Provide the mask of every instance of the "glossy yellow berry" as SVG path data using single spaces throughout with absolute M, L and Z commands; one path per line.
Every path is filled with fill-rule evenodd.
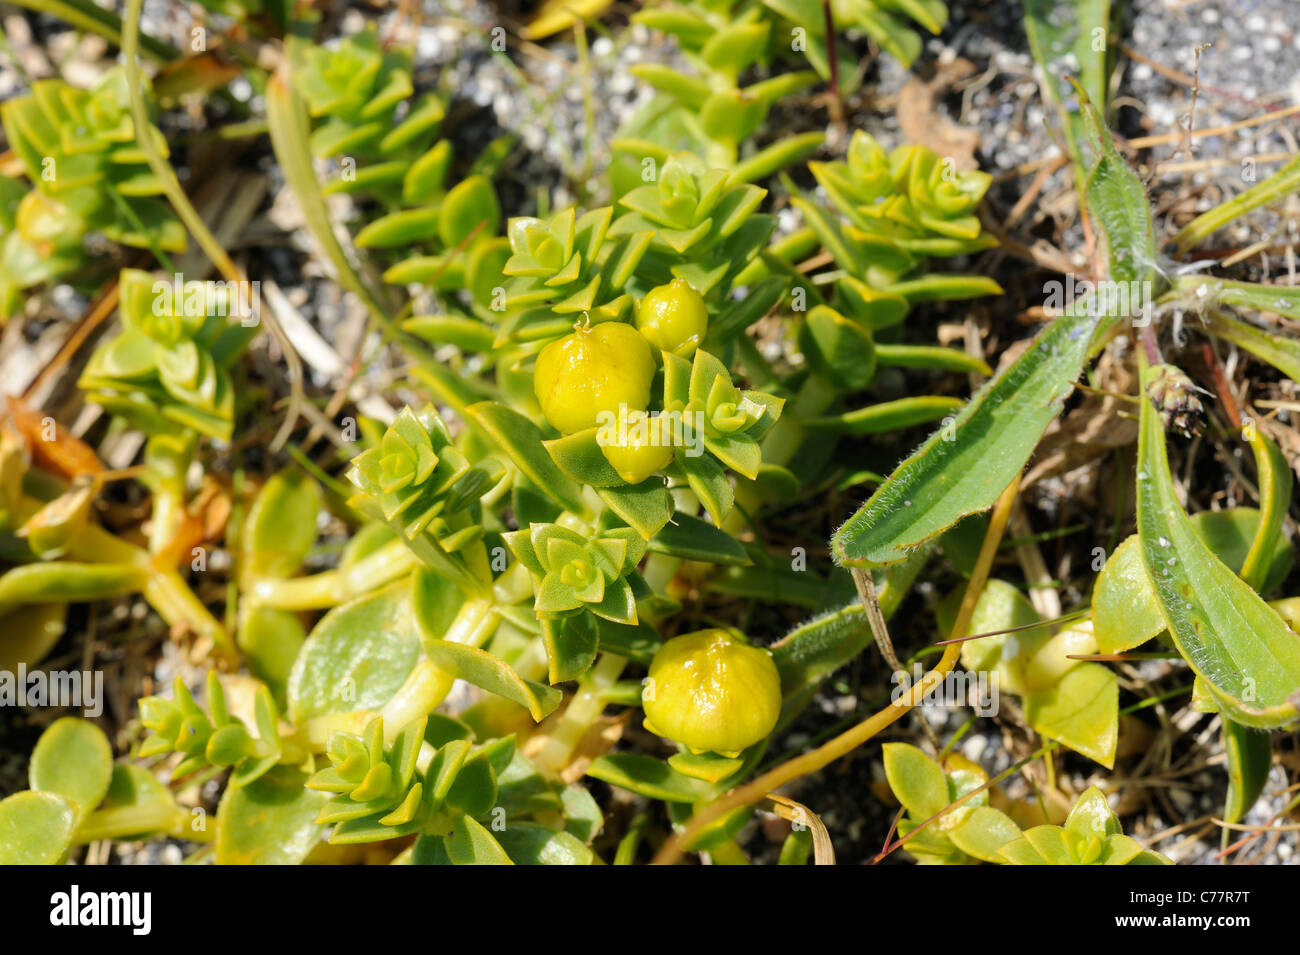
M 616 417 L 598 432 L 598 442 L 606 459 L 622 479 L 629 484 L 638 484 L 667 466 L 673 459 L 673 449 L 670 438 L 659 425 L 659 419 L 643 410 L 630 410 L 620 420 Z
M 708 326 L 708 313 L 703 297 L 688 282 L 679 278 L 649 291 L 637 306 L 637 326 L 650 343 L 657 349 L 675 353 L 683 357 L 689 357 L 701 343 Z
M 680 743 L 695 753 L 712 752 L 732 756 L 763 739 L 775 728 L 782 703 L 779 674 L 769 652 L 747 644 L 723 629 L 708 629 L 670 639 L 660 649 L 651 664 L 643 696 L 646 729 Z
M 549 344 L 539 353 L 534 374 L 534 390 L 546 419 L 562 433 L 570 434 L 597 426 L 602 412 L 617 414 L 621 406 L 640 410 L 647 405 L 656 366 L 649 344 L 641 333 L 627 323 L 607 322 L 588 327 L 579 327 L 571 334 Z

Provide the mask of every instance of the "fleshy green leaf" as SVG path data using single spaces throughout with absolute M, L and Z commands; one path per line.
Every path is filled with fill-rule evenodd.
M 458 815 L 453 823 L 453 831 L 445 840 L 446 853 L 455 865 L 510 865 L 514 864 L 501 845 L 490 832 L 474 819 L 464 815 Z
M 651 798 L 673 803 L 695 804 L 709 790 L 703 783 L 677 772 L 665 762 L 651 757 L 627 753 L 603 755 L 593 761 L 586 774 L 613 785 Z
M 595 855 L 589 848 L 571 834 L 532 823 L 517 823 L 511 824 L 495 836 L 499 844 L 513 862 L 519 865 L 591 865 Z
M 1144 561 L 1175 644 L 1196 673 L 1205 680 L 1227 716 L 1244 725 L 1271 729 L 1295 721 L 1300 680 L 1300 641 L 1277 614 L 1203 542 L 1179 504 L 1173 488 L 1160 418 L 1150 401 L 1142 401 L 1137 490 L 1137 520 Z
M 76 806 L 78 822 L 85 818 L 100 803 L 108 789 L 113 769 L 111 746 L 103 731 L 89 721 L 75 717 L 63 717 L 50 725 L 42 734 L 33 751 L 29 770 L 30 788 L 57 794 Z
M 1118 737 L 1118 685 L 1114 672 L 1100 663 L 1083 662 L 1066 672 L 1057 683 L 1045 689 L 1029 692 L 1024 698 L 1025 717 L 1030 726 L 1045 737 L 1055 740 L 1109 768 L 1113 767 Z
M 220 864 L 245 864 L 295 865 L 301 863 L 327 830 L 315 823 L 317 815 L 330 798 L 330 794 L 306 788 L 307 775 L 292 767 L 281 764 L 249 784 L 239 787 L 228 787 L 222 797 L 217 816 L 216 861 Z
M 960 824 L 947 831 L 946 835 L 961 851 L 982 861 L 995 863 L 1003 861 L 998 853 L 1004 846 L 1021 837 L 1021 831 L 1011 818 L 999 810 L 986 806 L 978 806 L 973 809 Z
M 58 863 L 70 844 L 77 822 L 77 807 L 66 799 L 53 793 L 30 790 L 17 793 L 0 802 L 0 865 L 52 865 Z
M 730 534 L 694 515 L 679 511 L 673 514 L 672 518 L 647 544 L 647 549 L 652 552 L 665 554 L 688 560 L 725 565 L 749 565 L 751 561 L 743 546 Z
M 403 684 L 419 657 L 420 642 L 411 613 L 410 584 L 401 579 L 382 590 L 330 610 L 313 629 L 291 671 L 287 691 L 291 718 L 296 724 L 322 714 L 381 708 Z
M 1127 537 L 1106 562 L 1097 578 L 1092 601 L 1094 631 L 1100 653 L 1110 654 L 1132 649 L 1153 638 L 1166 628 L 1158 600 L 1148 578 L 1138 535 Z
M 892 791 L 914 819 L 922 821 L 943 811 L 950 803 L 947 779 L 942 767 L 918 748 L 909 744 L 887 743 L 882 748 L 885 774 Z
M 1228 790 L 1224 808 L 1224 821 L 1231 823 L 1239 822 L 1260 797 L 1266 784 L 1272 761 L 1271 739 L 1268 733 L 1240 725 L 1225 716 L 1222 720 L 1223 739 L 1228 771 Z
M 563 694 L 557 689 L 520 678 L 503 660 L 484 650 L 442 640 L 430 640 L 425 643 L 426 653 L 437 666 L 479 687 L 525 707 L 536 722 L 540 722 L 558 706 Z
M 580 515 L 588 515 L 588 510 L 582 498 L 582 487 L 562 472 L 545 449 L 541 430 L 525 417 L 502 404 L 493 402 L 482 402 L 469 407 L 468 411 L 472 418 L 515 463 L 531 483 L 566 509 Z

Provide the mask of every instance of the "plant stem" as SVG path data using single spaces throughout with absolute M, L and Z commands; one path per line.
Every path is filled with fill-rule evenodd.
M 322 715 L 308 720 L 293 736 L 293 743 L 311 752 L 323 752 L 333 732 L 346 732 L 359 735 L 367 723 L 377 715 L 383 718 L 386 744 L 391 744 L 406 725 L 431 713 L 443 702 L 456 680 L 456 676 L 438 667 L 423 656 L 408 675 L 404 683 L 378 713 L 367 710 Z M 493 600 L 479 598 L 466 600 L 442 639 L 474 647 L 482 646 L 494 633 L 501 619 Z
M 752 804 L 783 785 L 821 769 L 865 743 L 922 701 L 952 670 L 960 655 L 961 643 L 947 644 L 939 662 L 908 693 L 849 730 L 839 735 L 817 749 L 790 760 L 725 795 L 693 816 L 687 825 L 664 844 L 653 860 L 654 864 L 673 864 L 680 858 L 693 838 L 708 825 L 732 810 Z M 1002 493 L 994 507 L 986 534 L 951 632 L 952 636 L 964 635 L 969 627 L 977 602 L 987 580 L 1013 504 L 1019 491 L 1020 480 L 1018 476 Z
M 599 719 L 605 707 L 605 694 L 619 679 L 627 662 L 623 657 L 606 652 L 583 678 L 579 689 L 543 745 L 532 757 L 535 763 L 542 771 L 558 775 L 572 760 L 573 752 L 590 729 Z
M 125 50 L 125 33 L 122 22 L 111 12 L 99 7 L 90 0 L 13 0 L 14 4 L 63 21 L 74 27 L 99 36 Z M 141 36 L 139 45 L 150 58 L 163 63 L 180 59 L 181 53 L 168 45 L 149 36 Z
M 206 843 L 213 839 L 213 831 L 208 826 L 196 830 L 190 825 L 191 816 L 176 804 L 157 802 L 112 807 L 95 811 L 85 818 L 73 836 L 73 844 L 85 844 L 105 839 L 117 839 L 145 833 L 161 833 L 189 841 Z
M 170 625 L 185 625 L 199 635 L 212 641 L 215 652 L 229 663 L 239 660 L 238 651 L 229 633 L 198 598 L 182 577 L 174 570 L 155 570 L 151 571 L 143 590 L 144 597 Z
M 402 540 L 394 540 L 384 545 L 349 567 L 296 578 L 262 578 L 245 581 L 243 585 L 245 596 L 251 605 L 293 611 L 330 608 L 371 592 L 407 574 L 420 563 Z

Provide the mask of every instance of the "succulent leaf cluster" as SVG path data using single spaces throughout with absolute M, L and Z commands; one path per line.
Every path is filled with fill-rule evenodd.
M 737 182 L 726 169 L 710 168 L 692 154 L 684 153 L 672 156 L 660 167 L 656 181 L 626 192 L 618 201 L 625 211 L 617 219 L 611 231 L 615 236 L 652 232 L 652 243 L 642 262 L 641 273 L 655 286 L 674 277 L 683 279 L 705 297 L 730 288 L 730 283 L 759 252 L 770 237 L 774 223 L 770 216 L 755 214 L 767 191 L 749 183 Z
M 257 330 L 244 316 L 230 316 L 242 294 L 227 283 L 194 283 L 187 293 L 182 286 L 137 269 L 124 269 L 120 275 L 119 310 L 123 324 L 120 333 L 96 349 L 79 383 L 98 403 L 131 421 L 149 434 L 166 435 L 180 425 L 211 437 L 229 440 L 234 426 L 235 398 L 230 369 Z
M 186 239 L 182 226 L 159 196 L 163 187 L 145 161 L 129 111 L 125 74 L 120 67 L 107 72 L 90 91 L 57 79 L 36 80 L 29 93 L 9 99 L 0 108 L 6 138 L 31 187 L 17 179 L 0 175 L 0 315 L 13 314 L 23 290 L 68 276 L 86 262 L 83 240 L 93 232 L 125 245 L 175 252 L 185 249 Z M 147 133 L 164 156 L 169 148 L 159 131 L 151 125 Z
M 382 719 L 371 720 L 361 736 L 336 732 L 326 750 L 331 765 L 312 775 L 306 787 L 334 795 L 317 814 L 316 823 L 330 826 L 329 841 L 336 845 L 379 842 L 419 832 L 416 842 L 398 860 L 418 864 L 509 864 L 540 861 L 538 851 L 555 853 L 558 861 L 581 864 L 593 859 L 587 844 L 599 830 L 599 811 L 585 793 L 543 777 L 507 734 L 478 745 L 469 726 L 455 719 L 436 715 L 406 725 L 390 745 L 385 746 Z
M 694 75 L 687 75 L 662 64 L 642 64 L 632 67 L 632 73 L 659 91 L 662 99 L 673 105 L 682 125 L 699 138 L 710 161 L 735 162 L 742 147 L 763 125 L 774 102 L 807 89 L 817 81 L 817 75 L 810 70 L 782 73 L 741 87 L 740 78 L 761 64 L 767 64 L 782 40 L 765 8 L 755 5 L 740 11 L 710 9 L 704 4 L 673 4 L 651 7 L 636 14 L 633 20 L 675 36 L 697 70 Z M 782 157 L 782 165 L 817 146 L 819 138 Z M 653 131 L 639 129 L 634 123 L 624 130 L 625 135 L 642 136 Z
M 315 819 L 318 824 L 334 826 L 330 841 L 343 842 L 360 827 L 347 825 L 363 819 L 387 829 L 385 837 L 398 837 L 414 822 L 418 813 L 427 807 L 424 803 L 424 781 L 416 779 L 417 761 L 423 741 L 426 721 L 422 719 L 405 727 L 390 747 L 385 747 L 383 720 L 377 717 L 368 724 L 360 737 L 345 733 L 333 733 L 326 752 L 331 766 L 315 773 L 306 783 L 308 788 L 335 794 Z
M 184 757 L 172 770 L 173 777 L 178 779 L 209 767 L 231 768 L 230 785 L 237 787 L 248 785 L 280 763 L 283 751 L 279 728 L 279 713 L 268 689 L 261 685 L 254 698 L 255 733 L 241 720 L 229 712 L 224 691 L 214 671 L 209 671 L 206 683 L 207 712 L 198 705 L 180 677 L 174 681 L 172 699 L 151 695 L 140 700 L 141 722 L 148 734 L 141 744 L 138 755 L 143 758 L 175 753 Z
M 839 34 L 855 28 L 871 38 L 879 47 L 897 59 L 906 67 L 910 67 L 922 51 L 922 40 L 916 31 L 918 27 L 937 36 L 947 22 L 948 11 L 944 0 L 833 0 L 830 4 L 833 21 Z M 803 29 L 809 62 L 825 80 L 830 78 L 828 45 L 826 39 L 825 17 L 821 3 L 816 0 L 763 0 L 763 5 L 792 25 Z
M 887 152 L 869 133 L 859 130 L 852 137 L 845 162 L 811 162 L 808 166 L 837 209 L 850 221 L 849 238 L 862 243 L 887 243 L 914 254 L 951 256 L 979 251 L 996 243 L 983 230 L 976 211 L 992 180 L 989 174 L 976 170 L 957 171 L 952 161 L 921 145 L 904 145 Z
M 989 776 L 980 766 L 956 754 L 950 754 L 940 763 L 909 744 L 891 743 L 884 746 L 885 773 L 891 789 L 905 809 L 897 827 L 908 852 L 923 864 L 968 864 L 976 860 L 995 864 L 1074 865 L 1168 865 L 1171 861 L 1123 834 L 1118 820 L 1102 792 L 1093 786 L 1080 796 L 1062 826 L 1045 823 L 1022 830 L 1009 814 L 990 805 Z
M 645 541 L 631 528 L 611 528 L 597 531 L 587 537 L 559 525 L 534 523 L 528 531 L 513 531 L 502 536 L 513 553 L 537 580 L 534 610 L 540 619 L 552 619 L 589 612 L 614 623 L 637 624 L 636 592 L 647 593 L 635 569 L 646 551 Z
M 501 270 L 510 278 L 504 289 L 507 308 L 548 309 L 557 317 L 587 314 L 592 321 L 619 319 L 629 310 L 632 298 L 625 288 L 644 254 L 653 233 L 648 229 L 630 232 L 621 240 L 608 240 L 614 209 L 606 206 L 579 214 L 571 207 L 545 220 L 529 217 L 513 218 L 507 226 L 511 254 Z
M 429 282 L 440 288 L 470 290 L 473 304 L 486 309 L 507 248 L 497 236 L 501 211 L 490 177 L 491 157 L 458 183 L 447 181 L 454 157 L 450 141 L 438 138 L 447 112 L 444 100 L 435 90 L 415 94 L 412 50 L 402 47 L 384 48 L 373 27 L 342 39 L 334 49 L 296 40 L 290 43 L 294 82 L 316 124 L 309 146 L 316 157 L 337 160 L 341 171 L 324 186 L 324 192 L 375 198 L 384 211 L 357 231 L 355 242 L 362 249 L 423 249 L 425 254 L 408 257 L 386 273 L 386 280 L 397 283 Z

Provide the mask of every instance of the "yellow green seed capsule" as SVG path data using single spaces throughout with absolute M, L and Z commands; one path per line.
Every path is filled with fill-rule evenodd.
M 638 484 L 670 464 L 674 454 L 671 442 L 663 440 L 669 436 L 659 425 L 659 419 L 643 410 L 632 410 L 597 434 L 604 456 L 622 479 L 629 484 Z
M 571 334 L 549 344 L 539 353 L 534 374 L 534 390 L 546 419 L 562 433 L 570 434 L 597 426 L 603 412 L 617 414 L 621 405 L 640 410 L 647 405 L 656 366 L 649 344 L 642 334 L 628 324 L 608 322 L 588 327 L 580 326 Z
M 637 327 L 656 349 L 675 353 L 683 357 L 689 357 L 701 343 L 708 326 L 708 312 L 703 297 L 688 282 L 679 278 L 649 291 L 637 306 Z
M 713 752 L 732 757 L 767 736 L 775 728 L 782 701 L 779 675 L 769 651 L 751 646 L 724 629 L 709 629 L 673 638 L 661 647 L 651 664 L 643 696 L 646 730 L 681 743 L 694 753 Z

